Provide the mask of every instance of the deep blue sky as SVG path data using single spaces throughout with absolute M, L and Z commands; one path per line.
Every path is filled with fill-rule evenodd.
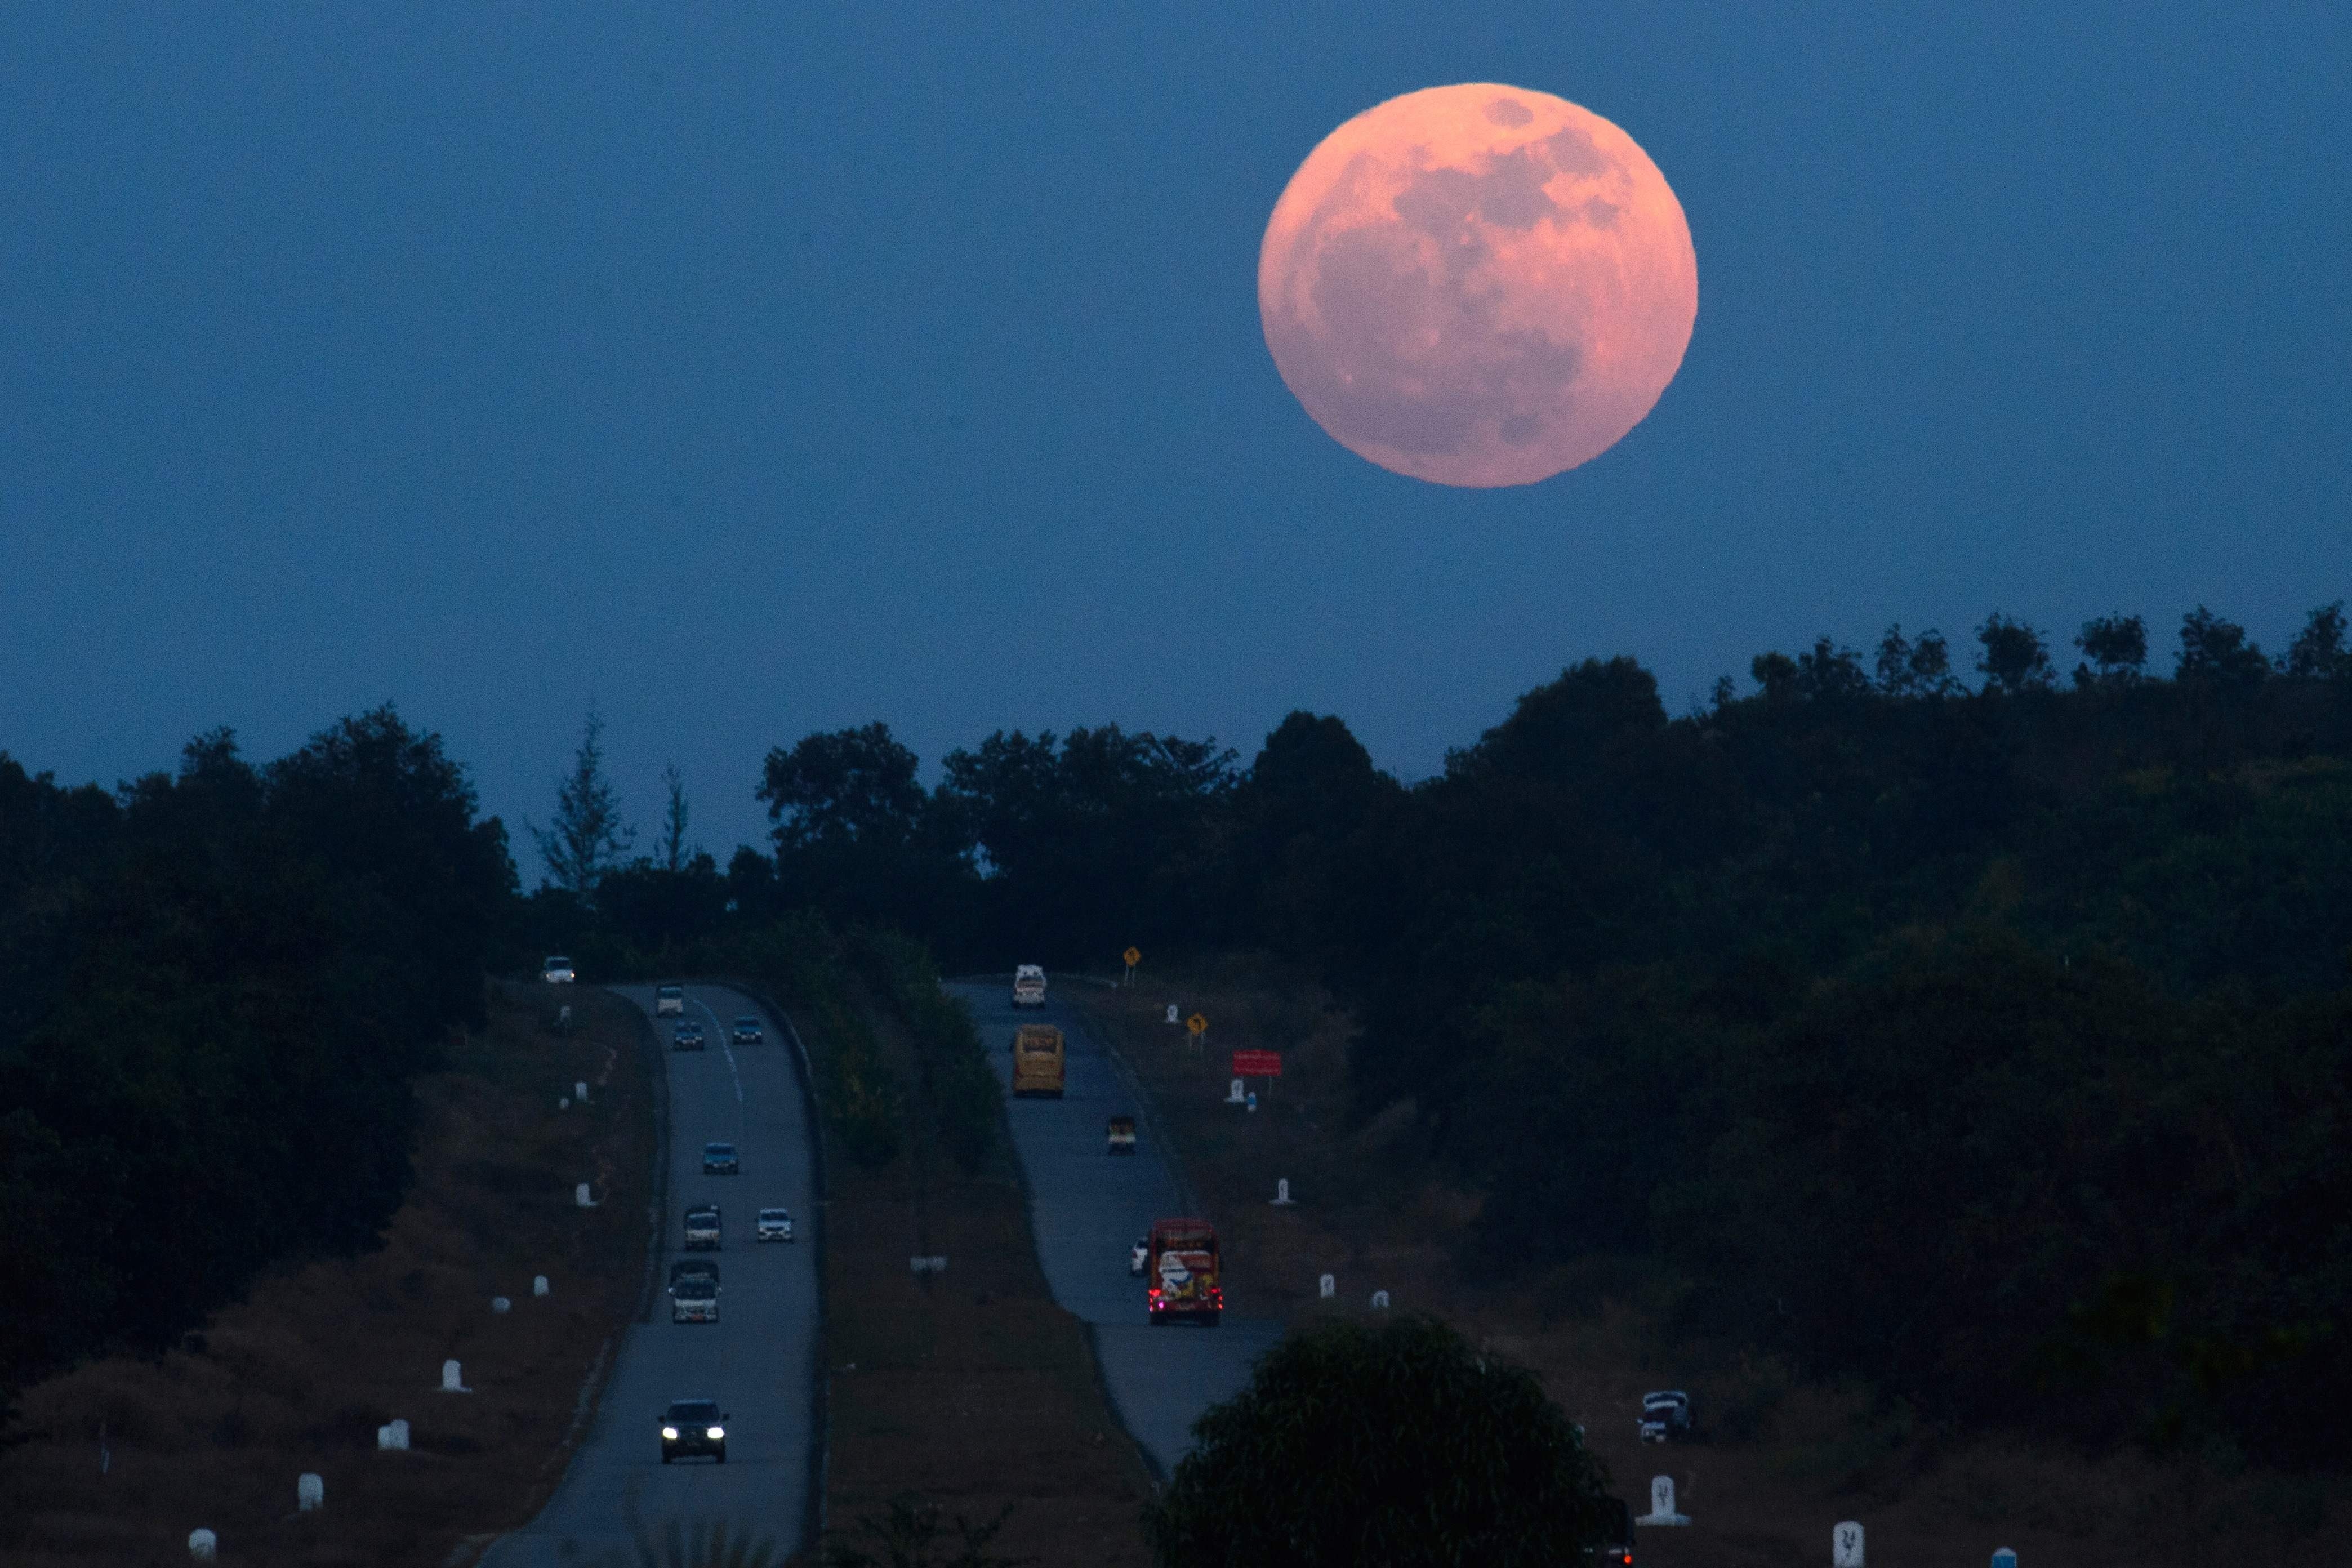
M 2179 616 L 2201 600 L 2276 647 L 2314 605 L 2352 594 L 2352 13 L 2343 6 L 1594 6 L 607 4 L 126 7 L 14 0 L 0 10 L 0 748 L 72 782 L 167 766 L 191 733 L 226 723 L 268 757 L 341 715 L 391 698 L 470 764 L 490 811 L 542 821 L 592 700 L 627 804 L 651 837 L 666 759 L 686 770 L 700 838 L 721 854 L 765 826 L 750 792 L 765 749 L 814 730 L 885 719 L 929 762 L 992 731 L 1109 721 L 1255 745 L 1295 706 L 1341 713 L 1387 767 L 1419 777 L 1572 658 L 1627 651 L 1654 668 L 1675 709 L 1763 648 L 1937 624 L 1958 642 L 1996 607 L 2066 637 L 2091 614 L 2146 613 L 2168 659 Z M 1470 79 L 1553 91 L 1618 121 L 1675 185 L 1699 256 L 1700 316 L 1684 370 L 1645 424 L 1593 464 L 1519 491 L 1451 491 L 1376 470 L 1322 435 L 1282 386 L 1259 336 L 1254 273 L 1264 219 L 1297 162 L 1340 120 L 1402 90 Z

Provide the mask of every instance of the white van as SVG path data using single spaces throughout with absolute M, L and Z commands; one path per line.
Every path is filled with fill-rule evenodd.
M 684 1012 L 684 994 L 682 985 L 671 984 L 657 986 L 656 992 L 656 1016 L 682 1016 Z
M 1012 1004 L 1015 1008 L 1025 1006 L 1042 1007 L 1045 1005 L 1046 977 L 1041 966 L 1034 964 L 1017 965 L 1012 991 Z

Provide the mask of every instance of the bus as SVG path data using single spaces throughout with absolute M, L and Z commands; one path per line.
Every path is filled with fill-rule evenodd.
M 1015 1097 L 1044 1096 L 1059 1099 L 1065 1094 L 1066 1054 L 1064 1036 L 1059 1028 L 1049 1025 L 1024 1025 L 1017 1029 L 1013 1047 L 1013 1091 Z

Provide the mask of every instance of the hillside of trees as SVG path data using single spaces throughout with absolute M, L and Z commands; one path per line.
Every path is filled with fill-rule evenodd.
M 1678 1282 L 1683 1319 L 1831 1376 L 1861 1378 L 1932 1420 L 2025 1422 L 2095 1443 L 2223 1441 L 2281 1461 L 2343 1459 L 2352 1430 L 2325 1415 L 2352 1397 L 2352 656 L 2341 605 L 2326 606 L 2275 658 L 2205 609 L 2185 618 L 2169 673 L 2152 672 L 2143 621 L 2119 615 L 2084 624 L 2066 670 L 2042 632 L 1998 615 L 1978 628 L 1965 680 L 1944 637 L 1892 628 L 1869 657 L 1832 644 L 1754 659 L 1750 684 L 1676 716 L 1632 659 L 1587 660 L 1530 691 L 1433 778 L 1407 786 L 1379 771 L 1339 718 L 1293 713 L 1247 764 L 1219 745 L 1108 728 L 991 737 L 946 757 L 936 786 L 884 725 L 813 735 L 771 752 L 757 791 L 774 820 L 773 853 L 639 862 L 532 902 L 542 940 L 616 965 L 675 963 L 734 929 L 797 908 L 919 934 L 950 968 L 1004 970 L 1017 958 L 1108 971 L 1118 950 L 1270 949 L 1322 978 L 1361 1025 L 1350 1070 L 1359 1115 L 1410 1105 L 1430 1157 L 1488 1194 L 1462 1260 L 1496 1277 L 1596 1263 Z
M 515 874 L 499 824 L 478 819 L 472 792 L 435 736 L 413 732 L 389 708 L 342 721 L 282 760 L 256 767 L 224 731 L 191 742 L 175 773 L 152 773 L 118 789 L 65 788 L 0 753 L 0 1392 L 92 1354 L 171 1346 L 267 1267 L 369 1248 L 409 1189 L 415 1112 L 409 1079 L 432 1066 L 446 1028 L 482 1020 L 484 972 L 515 910 Z

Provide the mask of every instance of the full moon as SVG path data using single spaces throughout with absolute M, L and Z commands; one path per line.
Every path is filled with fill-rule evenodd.
M 1265 337 L 1284 382 L 1329 436 L 1368 460 L 1402 474 L 1456 487 L 1531 484 L 1591 459 L 1616 443 L 1650 411 L 1679 368 L 1696 321 L 1696 259 L 1683 208 L 1654 161 L 1615 123 L 1556 96 L 1508 86 L 1475 83 L 1425 89 L 1378 104 L 1334 130 L 1305 160 L 1276 203 L 1262 243 L 1257 287 Z

